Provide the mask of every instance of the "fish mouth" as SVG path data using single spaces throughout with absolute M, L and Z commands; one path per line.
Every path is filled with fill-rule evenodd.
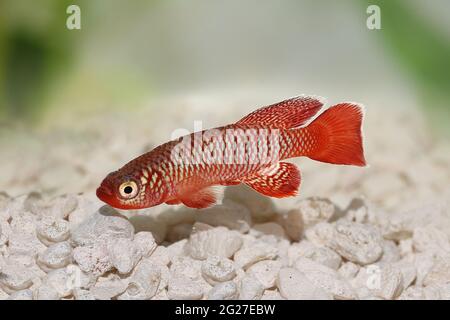
M 102 184 L 98 189 L 97 187 L 96 193 L 97 197 L 104 202 L 109 203 L 111 202 L 111 198 L 113 197 L 113 194 L 110 188 L 107 187 Z

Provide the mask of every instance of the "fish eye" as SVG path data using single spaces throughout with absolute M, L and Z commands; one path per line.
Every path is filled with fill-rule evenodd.
M 127 181 L 123 183 L 122 183 L 119 188 L 119 192 L 122 198 L 127 199 L 135 198 L 138 193 L 138 187 L 135 181 Z

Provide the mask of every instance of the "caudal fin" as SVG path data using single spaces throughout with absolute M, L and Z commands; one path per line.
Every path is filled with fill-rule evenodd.
M 307 132 L 313 136 L 316 143 L 307 156 L 312 159 L 327 163 L 348 165 L 365 166 L 366 164 L 363 147 L 362 127 L 363 113 L 363 107 L 354 103 L 342 103 L 331 107 L 316 118 L 311 124 L 306 127 Z

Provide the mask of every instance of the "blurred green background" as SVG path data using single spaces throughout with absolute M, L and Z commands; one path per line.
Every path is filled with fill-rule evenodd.
M 77 119 L 92 112 L 107 112 L 112 109 L 130 110 L 143 105 L 151 97 L 228 88 L 264 87 L 292 85 L 301 93 L 315 93 L 325 95 L 332 90 L 331 96 L 349 97 L 363 102 L 365 95 L 379 96 L 379 104 L 401 92 L 414 98 L 421 107 L 431 127 L 447 133 L 450 112 L 450 0 L 388 0 L 384 1 L 332 0 L 295 0 L 273 1 L 260 0 L 228 1 L 204 0 L 152 0 L 148 1 L 88 0 L 2 0 L 0 6 L 0 125 L 21 122 L 31 126 L 54 122 L 64 115 Z M 381 30 L 369 30 L 366 26 L 366 9 L 371 3 L 381 7 Z M 81 7 L 81 30 L 66 29 L 67 8 L 72 3 Z

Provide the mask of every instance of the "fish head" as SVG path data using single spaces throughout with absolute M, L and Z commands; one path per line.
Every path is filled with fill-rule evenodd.
M 139 209 L 151 207 L 154 201 L 151 197 L 151 195 L 145 192 L 146 190 L 145 185 L 142 184 L 138 174 L 128 170 L 118 170 L 107 175 L 106 177 L 96 191 L 96 194 L 98 198 L 112 207 L 120 209 Z

